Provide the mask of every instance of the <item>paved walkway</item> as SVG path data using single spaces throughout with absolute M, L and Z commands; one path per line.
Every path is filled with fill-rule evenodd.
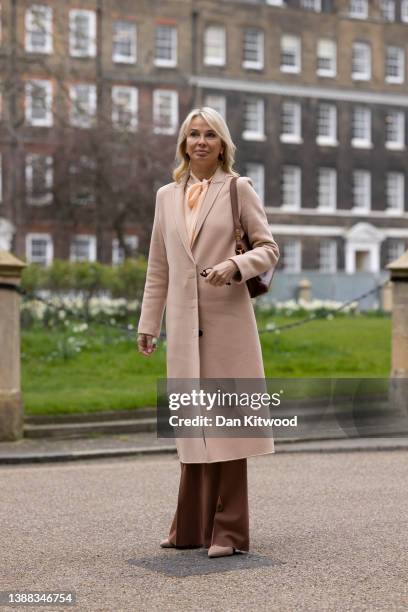
M 175 508 L 179 475 L 179 464 L 175 455 L 168 454 L 57 464 L 0 466 L 2 544 L 1 557 L 0 589 L 75 590 L 77 599 L 76 607 L 48 607 L 53 611 L 75 609 L 81 612 L 187 612 L 200 610 L 238 612 L 346 612 L 351 611 L 402 612 L 408 609 L 408 551 L 406 546 L 408 489 L 406 485 L 408 458 L 407 450 L 374 452 L 283 452 L 282 444 L 275 454 L 248 460 L 249 472 L 251 554 L 223 559 L 208 559 L 204 550 L 183 551 L 159 549 L 158 542 L 167 533 Z

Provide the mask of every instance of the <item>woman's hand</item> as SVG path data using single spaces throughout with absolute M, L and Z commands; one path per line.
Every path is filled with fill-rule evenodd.
M 137 339 L 138 351 L 145 356 L 149 356 L 156 350 L 157 346 L 157 339 L 153 335 L 147 334 L 143 334 L 139 334 Z
M 218 264 L 212 268 L 205 280 L 205 282 L 209 282 L 213 286 L 223 286 L 231 281 L 232 278 L 239 269 L 233 260 L 229 259 L 225 261 Z

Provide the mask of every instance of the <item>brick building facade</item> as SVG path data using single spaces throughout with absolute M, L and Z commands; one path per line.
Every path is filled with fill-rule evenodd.
M 62 122 L 83 135 L 93 122 L 126 120 L 130 133 L 150 124 L 155 141 L 174 145 L 179 122 L 193 105 L 209 104 L 224 114 L 237 147 L 237 171 L 251 177 L 265 204 L 271 226 L 282 252 L 281 267 L 287 274 L 310 270 L 326 273 L 378 272 L 408 248 L 407 160 L 406 151 L 408 1 L 372 0 L 250 0 L 192 0 L 161 2 L 141 2 L 101 0 L 60 3 L 48 0 L 2 2 L 2 36 L 0 72 L 4 86 L 0 143 L 2 154 L 2 200 L 0 216 L 15 224 L 14 251 L 44 264 L 56 256 L 83 259 L 120 260 L 121 254 L 109 223 L 94 222 L 98 214 L 98 192 L 92 204 L 83 207 L 74 227 L 68 214 L 61 218 L 55 193 Z M 137 216 L 126 224 L 127 241 L 135 246 L 139 229 Z M 154 187 L 170 180 L 172 158 L 163 159 L 163 175 L 157 178 Z M 36 185 L 42 197 L 32 197 Z M 21 86 L 12 87 L 17 74 Z

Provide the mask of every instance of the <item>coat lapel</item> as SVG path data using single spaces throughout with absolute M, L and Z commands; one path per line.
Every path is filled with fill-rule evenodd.
M 192 247 L 194 245 L 205 219 L 213 206 L 217 196 L 226 180 L 229 175 L 219 167 L 216 172 L 211 182 L 200 209 L 197 221 L 194 241 Z M 195 264 L 195 260 L 190 245 L 185 222 L 184 209 L 184 187 L 188 177 L 186 176 L 181 182 L 175 185 L 174 194 L 174 202 L 175 220 L 179 236 L 187 253 Z
M 199 212 L 195 231 L 195 235 L 192 246 L 193 247 L 197 239 L 203 224 L 206 218 L 214 204 L 215 200 L 227 178 L 228 174 L 219 167 L 216 172 L 203 201 Z

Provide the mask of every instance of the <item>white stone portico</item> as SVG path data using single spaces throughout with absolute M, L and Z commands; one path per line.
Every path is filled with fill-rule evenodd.
M 344 232 L 345 248 L 345 269 L 346 273 L 351 274 L 358 272 L 369 272 L 378 273 L 380 270 L 380 245 L 386 239 L 386 234 L 371 224 L 366 222 L 360 222 Z

